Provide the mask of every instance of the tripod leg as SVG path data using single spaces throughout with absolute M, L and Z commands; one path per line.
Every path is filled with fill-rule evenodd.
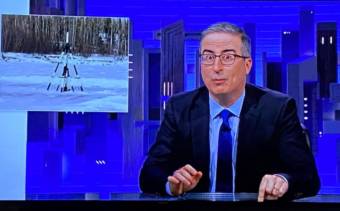
M 58 62 L 56 67 L 54 73 L 56 73 L 58 69 L 60 63 Z
M 73 65 L 74 67 L 74 71 L 75 69 L 76 76 L 78 76 L 78 72 L 76 67 L 77 66 Z
M 57 71 L 60 63 L 58 62 L 56 67 L 54 71 L 54 75 L 51 77 L 53 78 Z M 52 82 L 50 81 L 47 88 L 47 90 L 48 92 L 52 84 Z
M 75 65 L 73 65 L 75 73 L 76 73 L 76 77 L 75 78 L 80 81 L 80 90 L 83 91 L 85 90 L 83 89 L 80 77 L 79 77 L 77 69 Z

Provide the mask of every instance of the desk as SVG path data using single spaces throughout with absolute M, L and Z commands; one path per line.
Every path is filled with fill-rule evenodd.
M 90 210 L 95 211 L 108 210 L 112 211 L 121 210 L 156 210 L 161 211 L 170 210 L 174 211 L 187 210 L 214 210 L 242 211 L 246 210 L 252 211 L 257 210 L 265 211 L 269 210 L 280 211 L 302 210 L 313 211 L 340 211 L 340 195 L 318 195 L 314 197 L 300 199 L 288 202 L 268 201 L 261 203 L 257 203 L 257 194 L 251 193 L 226 194 L 220 193 L 189 193 L 179 197 L 161 196 L 157 195 L 133 193 L 130 194 L 126 193 L 121 194 L 112 192 L 110 200 L 97 200 L 94 198 L 88 200 L 80 194 L 70 197 L 63 193 L 59 199 L 57 194 L 51 194 L 34 198 L 34 200 L 18 201 L 0 201 L 0 210 L 16 210 L 25 211 L 36 210 L 40 211 L 44 210 L 63 210 Z

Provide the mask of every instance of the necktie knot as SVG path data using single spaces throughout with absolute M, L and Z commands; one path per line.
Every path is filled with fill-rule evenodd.
M 232 115 L 232 113 L 225 109 L 221 111 L 220 115 L 223 121 L 222 123 L 223 129 L 228 130 L 230 130 L 231 129 L 228 121 L 229 117 L 233 116 Z

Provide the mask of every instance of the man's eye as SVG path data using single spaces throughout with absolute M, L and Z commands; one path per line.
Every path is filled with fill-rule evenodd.
M 214 55 L 205 55 L 205 56 L 207 60 L 211 60 L 214 59 Z
M 220 57 L 224 60 L 231 60 L 232 59 L 232 55 L 228 54 L 224 55 L 223 55 Z

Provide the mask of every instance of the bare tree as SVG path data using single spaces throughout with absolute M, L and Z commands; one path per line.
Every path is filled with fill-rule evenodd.
M 127 56 L 128 52 L 128 40 L 129 20 L 125 18 L 103 18 L 81 17 L 53 16 L 42 16 L 32 15 L 28 16 L 22 15 L 3 15 L 2 22 L 2 47 L 4 52 L 18 52 L 29 53 L 48 54 L 61 52 L 68 32 L 69 36 L 69 42 L 72 47 L 73 53 L 85 56 L 89 56 L 95 54 L 123 56 Z

